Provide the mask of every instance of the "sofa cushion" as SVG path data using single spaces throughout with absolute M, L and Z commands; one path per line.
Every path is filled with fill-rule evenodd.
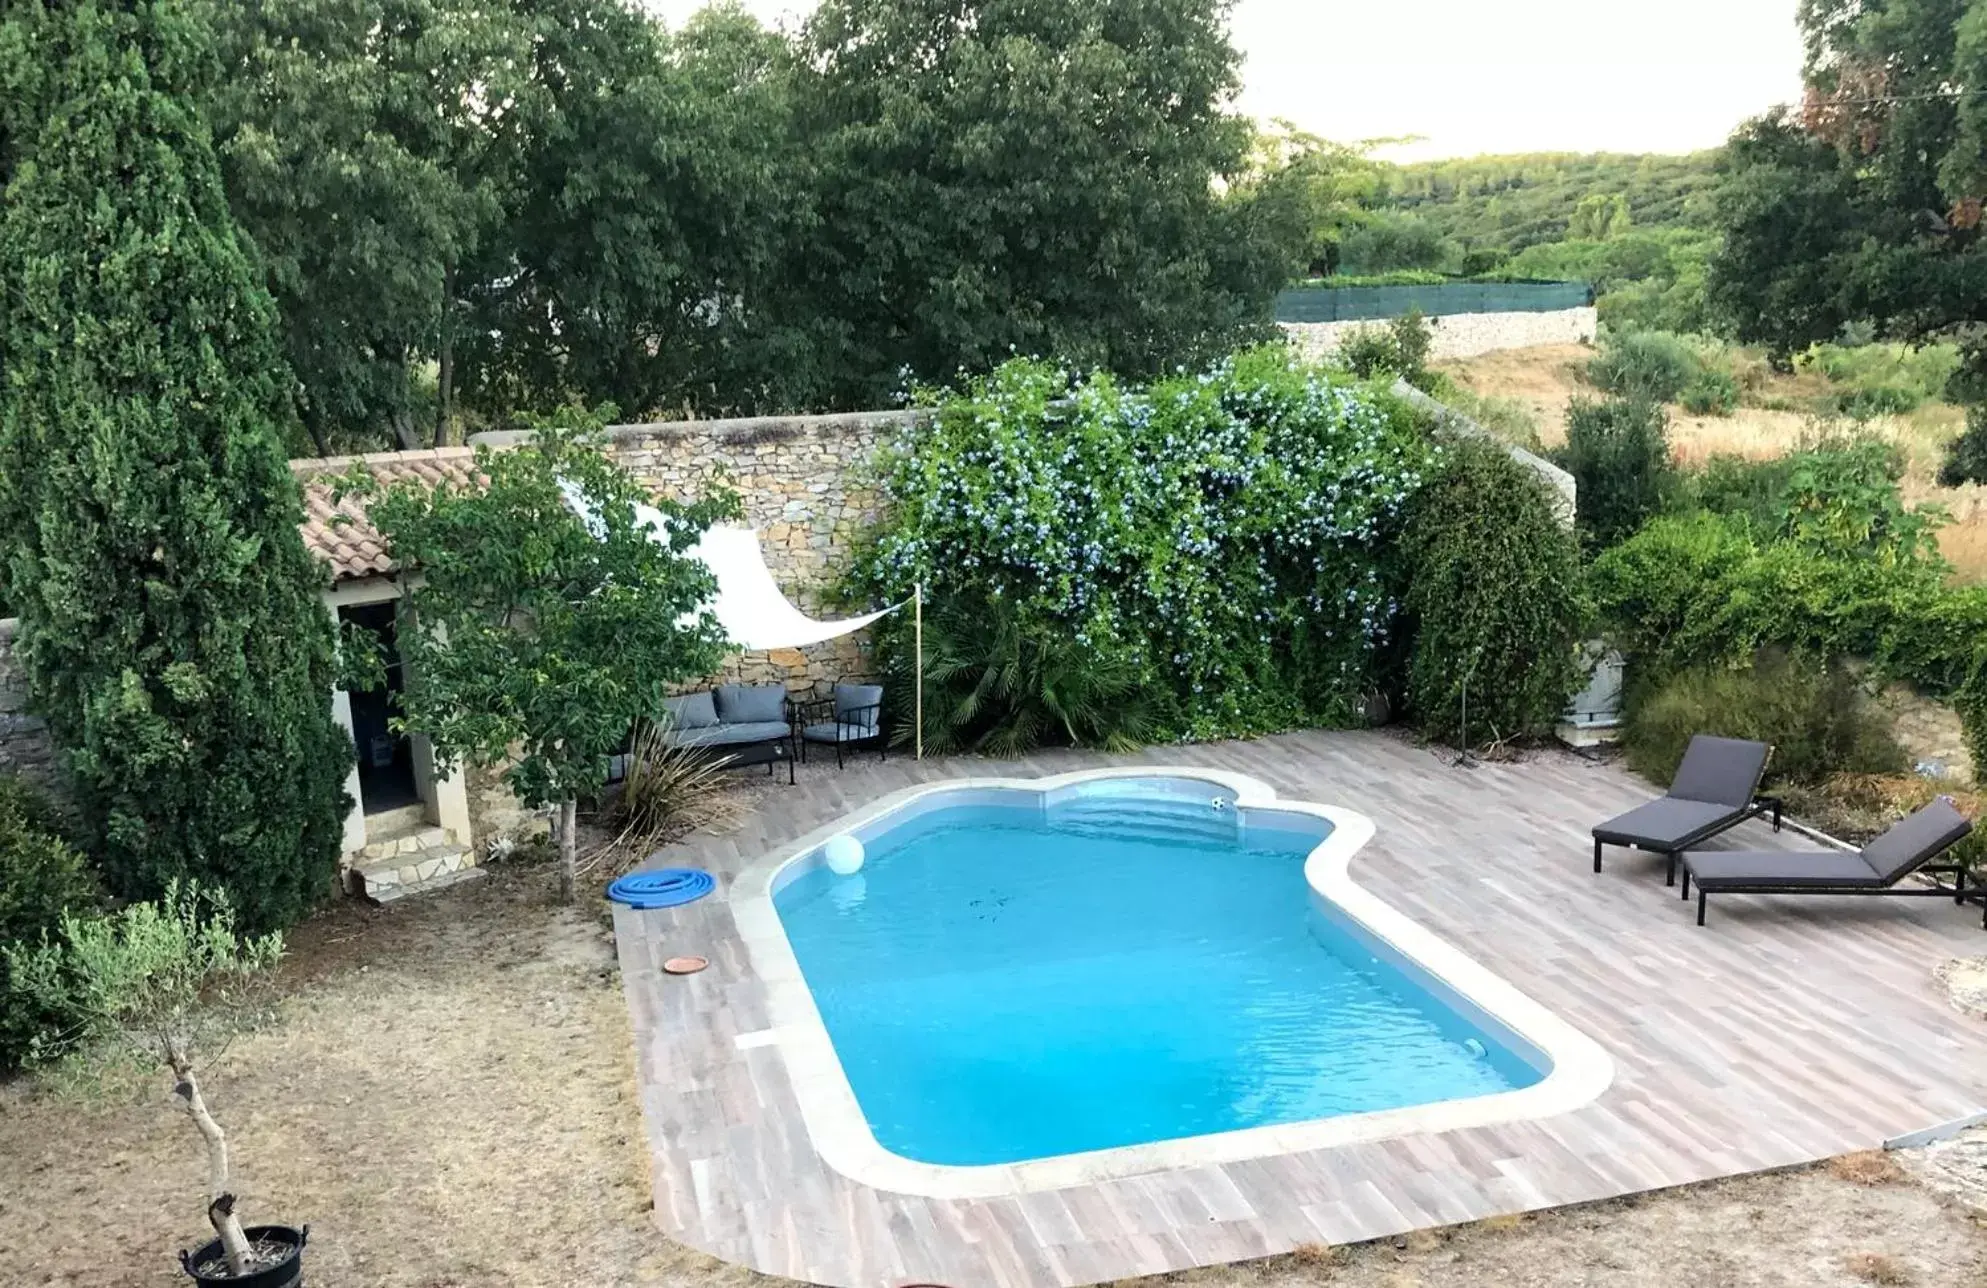
M 784 721 L 727 723 L 694 729 L 673 731 L 665 736 L 666 744 L 675 747 L 704 747 L 746 745 L 783 739 L 790 734 L 790 727 Z
M 883 696 L 883 687 L 879 685 L 838 684 L 833 687 L 834 712 L 838 722 L 855 724 L 873 732 L 881 715 L 880 707 Z
M 860 725 L 842 721 L 811 724 L 801 728 L 801 737 L 806 741 L 820 743 L 851 743 L 864 742 L 878 736 L 878 729 L 873 725 Z
M 786 690 L 778 684 L 750 686 L 726 684 L 716 690 L 716 707 L 719 719 L 726 724 L 785 722 L 786 716 L 785 706 Z
M 700 691 L 663 700 L 664 712 L 670 728 L 681 731 L 710 727 L 720 723 L 711 691 Z

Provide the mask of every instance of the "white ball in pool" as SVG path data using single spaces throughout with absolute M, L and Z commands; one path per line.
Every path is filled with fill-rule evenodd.
M 860 871 L 865 861 L 865 851 L 861 841 L 849 834 L 841 834 L 831 839 L 824 848 L 824 854 L 827 865 L 832 872 L 840 876 L 850 876 Z

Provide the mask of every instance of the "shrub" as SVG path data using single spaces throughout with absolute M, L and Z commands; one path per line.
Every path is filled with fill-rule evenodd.
M 676 746 L 663 737 L 663 727 L 644 720 L 631 740 L 621 789 L 608 800 L 607 819 L 619 831 L 607 851 L 630 860 L 638 860 L 682 834 L 732 821 L 738 813 L 737 799 L 728 790 L 725 762 L 697 748 Z
M 1666 332 L 1642 331 L 1608 335 L 1598 353 L 1587 365 L 1587 378 L 1597 387 L 1619 396 L 1664 403 L 1676 401 L 1686 388 L 1703 373 L 1703 365 L 1696 351 L 1682 338 Z
M 1987 404 L 1968 408 L 1965 429 L 1948 445 L 1938 480 L 1943 486 L 1956 487 L 1969 483 L 1987 483 Z
M 13 945 L 22 950 L 38 947 L 46 936 L 57 934 L 64 914 L 81 913 L 97 904 L 101 891 L 83 856 L 49 827 L 60 814 L 35 787 L 10 775 L 0 778 L 0 946 Z M 20 1065 L 41 1035 L 56 1037 L 77 1027 L 80 1019 L 54 995 L 39 998 L 15 986 L 4 955 L 0 957 L 0 1072 Z
M 1885 415 L 1904 415 L 1916 409 L 1923 401 L 1914 391 L 1894 385 L 1879 385 L 1868 388 L 1849 390 L 1837 396 L 1836 409 L 1851 420 L 1864 421 Z
M 1579 529 L 1592 548 L 1604 548 L 1627 536 L 1660 511 L 1676 490 L 1676 474 L 1669 451 L 1666 416 L 1659 404 L 1646 401 L 1616 398 L 1599 401 L 1576 399 L 1568 406 L 1565 444 L 1555 456 L 1559 464 L 1575 477 Z
M 1951 636 L 1964 633 L 1971 609 L 1945 620 L 1945 609 L 1965 607 L 1966 599 L 1951 600 L 1932 570 L 1900 568 L 1862 557 L 1848 557 L 1785 540 L 1758 543 L 1738 523 L 1703 513 L 1658 519 L 1596 559 L 1589 579 L 1607 636 L 1631 658 L 1633 685 L 1652 684 L 1685 667 L 1739 666 L 1756 651 L 1773 645 L 1812 656 L 1852 656 L 1876 659 L 1883 674 L 1915 683 L 1936 694 L 1951 687 L 1936 678 L 1950 671 Z
M 1828 439 L 1791 455 L 1782 505 L 1781 533 L 1789 539 L 1826 553 L 1852 558 L 1873 559 L 1888 566 L 1943 569 L 1935 533 L 1948 517 L 1937 507 L 1907 507 L 1898 488 L 1905 469 L 1904 455 L 1896 445 L 1870 436 Z
M 1540 478 L 1494 443 L 1471 437 L 1446 444 L 1441 465 L 1413 502 L 1402 545 L 1411 572 L 1406 604 L 1412 619 L 1412 643 L 1408 661 L 1407 701 L 1412 716 L 1429 735 L 1461 745 L 1526 736 L 1551 727 L 1577 686 L 1576 646 L 1587 614 L 1577 541 L 1560 521 L 1557 498 Z
M 1793 470 L 1793 461 L 1785 456 L 1764 460 L 1721 454 L 1712 457 L 1687 480 L 1686 494 L 1692 503 L 1714 514 L 1737 519 L 1756 537 L 1769 538 L 1779 530 L 1784 514 L 1786 489 Z
M 953 697 L 1043 694 L 1042 680 L 1122 692 L 1129 675 L 1155 718 L 1150 736 L 1206 738 L 1356 721 L 1389 660 L 1397 630 L 1401 515 L 1427 469 L 1430 448 L 1414 412 L 1398 400 L 1297 361 L 1281 347 L 1245 352 L 1208 369 L 1135 390 L 1102 373 L 1080 381 L 1046 363 L 1016 359 L 960 389 L 927 396 L 931 418 L 885 450 L 880 466 L 887 512 L 852 566 L 846 596 L 857 603 L 897 602 L 921 582 L 958 666 L 935 702 L 927 692 L 928 741 Z M 1007 747 L 1060 730 L 1085 740 L 1126 732 L 1115 719 L 1057 721 L 1043 702 L 1032 717 L 1008 722 Z M 911 622 L 901 613 L 878 624 L 878 652 L 892 667 L 893 702 L 907 697 Z M 1002 655 L 1034 677 L 981 689 L 995 625 L 1003 630 Z M 965 742 L 989 738 L 972 710 L 957 725 Z
M 1360 378 L 1370 380 L 1398 377 L 1420 389 L 1431 385 L 1432 375 L 1425 366 L 1433 343 L 1432 332 L 1422 314 L 1413 310 L 1387 324 L 1354 328 L 1340 341 L 1339 359 L 1347 369 Z
M 1727 372 L 1706 366 L 1695 375 L 1679 394 L 1679 401 L 1686 410 L 1697 415 L 1729 415 L 1739 406 L 1740 390 L 1737 380 Z
M 1959 350 L 1952 344 L 1931 344 L 1916 348 L 1902 343 L 1867 342 L 1819 344 L 1800 356 L 1799 365 L 1820 372 L 1839 388 L 1838 404 L 1846 413 L 1858 408 L 1866 414 L 1904 414 L 1941 395 L 1960 366 Z
M 1667 785 L 1692 736 L 1701 733 L 1765 741 L 1775 748 L 1768 770 L 1771 779 L 1813 784 L 1836 773 L 1890 773 L 1909 767 L 1908 757 L 1846 667 L 1799 660 L 1779 651 L 1766 651 L 1742 668 L 1704 667 L 1679 672 L 1629 706 L 1623 746 L 1631 768 Z

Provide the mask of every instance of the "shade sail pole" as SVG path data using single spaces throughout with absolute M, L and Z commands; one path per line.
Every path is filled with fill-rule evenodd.
M 914 583 L 914 621 L 915 683 L 916 688 L 914 706 L 915 734 L 915 759 L 922 761 L 923 658 L 922 653 L 922 590 L 921 583 Z

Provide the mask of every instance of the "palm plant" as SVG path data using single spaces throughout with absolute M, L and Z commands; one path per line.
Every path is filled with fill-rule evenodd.
M 1012 757 L 1046 743 L 1126 750 L 1150 739 L 1157 727 L 1151 690 L 1142 668 L 1124 654 L 1087 643 L 1067 624 L 1022 613 L 1007 598 L 954 592 L 936 598 L 926 610 L 924 624 L 924 708 L 926 749 L 941 753 L 967 751 Z M 899 716 L 897 741 L 908 742 L 912 734 L 912 660 L 902 638 L 887 659 L 899 682 L 890 686 Z

